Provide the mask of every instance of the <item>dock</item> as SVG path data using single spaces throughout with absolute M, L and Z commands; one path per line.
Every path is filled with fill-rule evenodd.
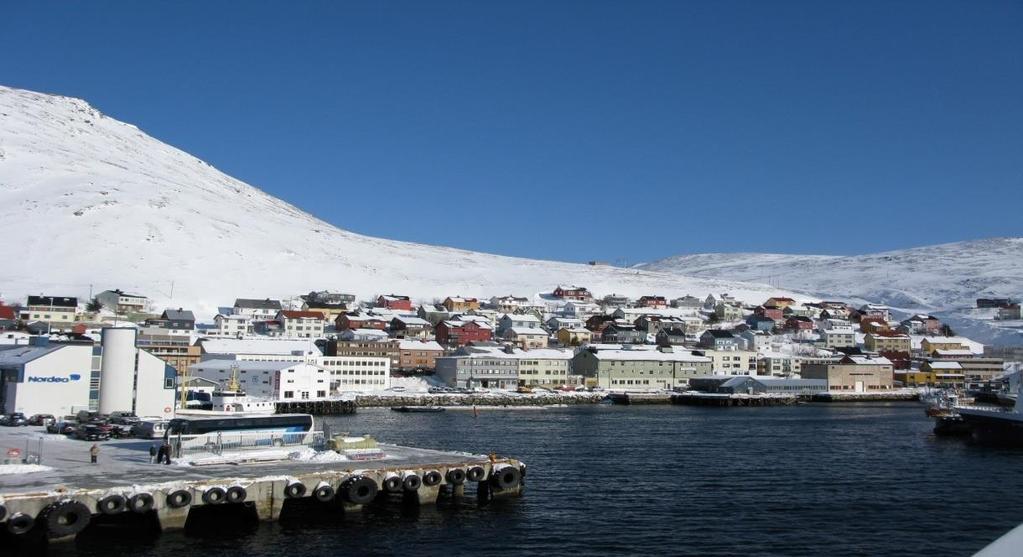
M 620 392 L 616 393 L 611 393 L 607 395 L 607 399 L 613 404 L 624 405 L 657 405 L 661 404 L 666 405 L 671 403 L 671 394 L 666 392 L 650 393 L 639 393 Z
M 885 401 L 912 401 L 919 400 L 919 392 L 915 390 L 891 390 L 887 391 L 865 392 L 855 393 L 857 392 L 840 392 L 832 391 L 813 394 L 810 400 L 814 402 L 862 402 Z
M 350 460 L 335 451 L 317 451 L 313 458 L 294 460 L 291 447 L 260 449 L 248 452 L 248 457 L 183 459 L 170 465 L 150 463 L 151 440 L 102 441 L 97 464 L 89 464 L 90 443 L 42 433 L 40 428 L 0 428 L 0 449 L 23 448 L 41 453 L 40 462 L 27 473 L 0 474 L 0 527 L 15 538 L 43 537 L 51 542 L 71 540 L 98 518 L 117 518 L 111 515 L 147 515 L 162 531 L 183 529 L 190 516 L 209 507 L 239 507 L 265 521 L 276 521 L 288 505 L 320 504 L 358 513 L 365 505 L 391 504 L 412 505 L 433 505 L 441 498 L 473 497 L 481 503 L 522 494 L 526 465 L 513 458 L 448 452 L 384 444 L 378 446 L 387 457 L 380 460 Z
M 729 407 L 727 406 L 784 406 L 793 405 L 798 402 L 798 397 L 793 394 L 763 393 L 757 394 L 719 393 L 710 393 L 691 391 L 688 392 L 676 393 L 671 395 L 671 403 L 681 405 Z

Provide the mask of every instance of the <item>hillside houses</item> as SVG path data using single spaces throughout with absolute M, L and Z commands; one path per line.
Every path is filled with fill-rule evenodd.
M 749 375 L 812 379 L 840 391 L 861 392 L 959 380 L 968 386 L 993 379 L 1002 373 L 1002 360 L 983 356 L 976 343 L 962 337 L 942 336 L 949 328 L 932 314 L 900 315 L 881 304 L 864 304 L 853 310 L 840 301 L 807 302 L 779 295 L 765 300 L 742 300 L 725 293 L 671 298 L 651 292 L 634 299 L 614 293 L 598 297 L 584 287 L 564 285 L 534 298 L 512 295 L 478 298 L 455 295 L 420 303 L 407 296 L 388 294 L 357 302 L 354 295 L 315 291 L 296 299 L 239 298 L 204 322 L 186 308 L 168 308 L 159 317 L 149 314 L 125 325 L 139 328 L 138 344 L 181 372 L 211 358 L 304 363 L 323 368 L 331 378 L 328 397 L 344 389 L 371 391 L 380 385 L 378 376 L 373 383 L 360 384 L 361 362 L 386 361 L 388 374 L 432 374 L 443 366 L 447 385 L 510 389 L 568 384 L 622 390 L 684 388 L 692 377 Z M 96 326 L 85 321 L 95 312 L 78 312 L 78 299 L 30 295 L 23 305 L 0 306 L 0 328 L 12 330 L 11 344 L 33 334 L 84 334 Z M 1011 303 L 990 312 L 1014 309 Z

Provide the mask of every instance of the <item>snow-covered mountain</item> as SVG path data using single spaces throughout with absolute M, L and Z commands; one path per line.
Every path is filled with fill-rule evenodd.
M 158 307 L 188 307 L 207 317 L 237 297 L 288 297 L 313 290 L 332 289 L 366 297 L 381 293 L 401 293 L 423 301 L 452 294 L 483 296 L 548 292 L 558 283 L 579 283 L 598 293 L 683 295 L 727 292 L 757 302 L 779 292 L 768 286 L 713 279 L 694 279 L 666 273 L 515 258 L 368 237 L 342 230 L 260 190 L 224 174 L 199 159 L 148 136 L 134 126 L 106 117 L 83 100 L 0 87 L 0 219 L 4 232 L 0 244 L 0 295 L 13 302 L 27 294 L 78 295 L 116 287 L 150 296 Z
M 1021 343 L 1019 323 L 991 321 L 992 312 L 972 310 L 978 297 L 1023 297 L 1023 238 L 991 238 L 857 256 L 819 256 L 745 253 L 684 255 L 639 265 L 644 270 L 676 273 L 697 277 L 762 282 L 823 297 L 885 303 L 909 311 L 925 311 L 943 316 L 962 332 L 994 342 Z

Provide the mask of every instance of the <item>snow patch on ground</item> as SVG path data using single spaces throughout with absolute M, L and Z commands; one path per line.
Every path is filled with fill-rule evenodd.
M 0 464 L 0 475 L 26 474 L 33 473 L 45 472 L 53 470 L 51 467 L 35 464 Z

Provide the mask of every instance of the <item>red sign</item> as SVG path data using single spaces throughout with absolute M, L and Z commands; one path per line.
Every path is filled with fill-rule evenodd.
M 21 450 L 16 448 L 11 448 L 7 450 L 7 456 L 12 458 L 17 457 L 19 457 L 21 453 Z

